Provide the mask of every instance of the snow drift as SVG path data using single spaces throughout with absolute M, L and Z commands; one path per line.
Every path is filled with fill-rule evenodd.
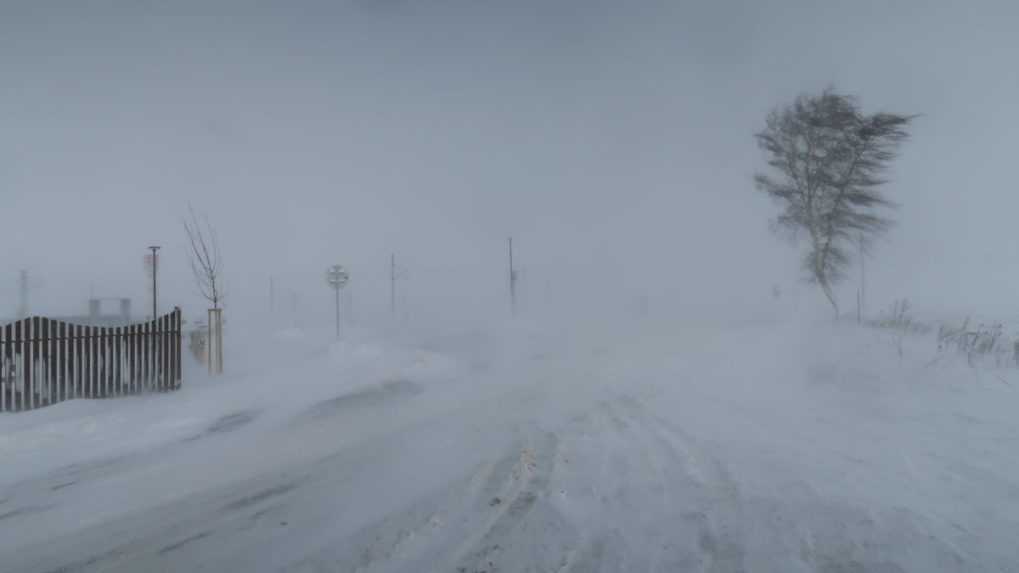
M 928 339 L 909 339 L 903 357 L 880 329 L 760 321 L 740 324 L 632 325 L 609 329 L 527 324 L 396 336 L 354 331 L 342 343 L 328 343 L 327 333 L 292 331 L 245 343 L 249 358 L 225 379 L 209 380 L 193 367 L 179 393 L 93 402 L 77 401 L 0 419 L 0 560 L 8 571 L 254 570 L 259 571 L 997 571 L 1019 569 L 1013 542 L 1019 527 L 1019 425 L 1013 413 L 1019 379 L 1014 372 L 970 370 L 962 360 L 930 363 L 933 347 Z

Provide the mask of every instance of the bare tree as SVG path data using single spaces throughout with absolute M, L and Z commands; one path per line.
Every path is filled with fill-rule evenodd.
M 222 276 L 223 266 L 217 234 L 205 216 L 198 216 L 191 205 L 188 205 L 188 215 L 183 222 L 190 244 L 190 262 L 193 274 L 202 296 L 212 303 L 214 309 L 218 309 L 225 295 Z
M 855 97 L 837 93 L 830 87 L 819 95 L 798 97 L 792 104 L 771 112 L 767 118 L 765 129 L 755 136 L 760 147 L 767 154 L 772 173 L 758 173 L 755 177 L 756 187 L 781 203 L 784 211 L 773 221 L 776 229 L 789 231 L 795 240 L 805 234 L 810 244 L 802 263 L 810 281 L 819 285 L 838 317 L 839 309 L 833 287 L 846 276 L 855 242 L 859 242 L 861 253 L 868 253 L 873 239 L 887 231 L 894 222 L 885 214 L 896 205 L 886 198 L 881 188 L 887 181 L 884 177 L 901 144 L 908 136 L 906 129 L 915 117 L 888 113 L 863 114 Z

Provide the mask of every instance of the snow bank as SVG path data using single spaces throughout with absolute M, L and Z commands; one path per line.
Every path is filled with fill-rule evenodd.
M 207 379 L 195 368 L 181 393 L 98 402 L 76 401 L 22 415 L 0 417 L 0 513 L 6 534 L 0 538 L 0 558 L 10 570 L 283 570 L 452 571 L 583 570 L 640 571 L 998 571 L 1019 569 L 1014 547 L 1019 511 L 1019 421 L 1013 416 L 1019 381 L 1016 371 L 976 371 L 953 359 L 934 361 L 935 349 L 926 338 L 891 339 L 881 330 L 825 323 L 744 321 L 635 322 L 610 328 L 593 317 L 588 323 L 548 325 L 530 321 L 386 337 L 353 329 L 338 343 L 325 331 L 253 341 L 244 349 L 252 359 L 221 379 Z

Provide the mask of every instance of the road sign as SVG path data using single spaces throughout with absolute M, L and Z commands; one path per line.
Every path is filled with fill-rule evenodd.
M 336 336 L 338 340 L 341 334 L 340 329 L 340 291 L 349 281 L 349 274 L 342 266 L 337 264 L 330 267 L 326 272 L 325 276 L 327 284 L 334 289 L 336 296 L 335 304 L 336 320 Z
M 336 290 L 342 289 L 349 281 L 349 273 L 344 269 L 342 265 L 332 265 L 326 272 L 326 283 L 332 288 Z

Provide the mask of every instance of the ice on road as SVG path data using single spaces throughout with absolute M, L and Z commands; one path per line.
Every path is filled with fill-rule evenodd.
M 947 365 L 929 368 L 923 340 L 902 361 L 880 333 L 850 327 L 746 324 L 593 335 L 529 327 L 413 341 L 367 337 L 328 347 L 318 337 L 291 332 L 271 342 L 289 351 L 251 359 L 224 380 L 210 380 L 193 371 L 182 392 L 99 402 L 76 401 L 0 419 L 0 569 L 11 572 L 104 571 L 445 571 L 456 573 L 515 571 L 826 571 L 1019 571 L 1019 423 L 1014 415 L 1019 380 Z

